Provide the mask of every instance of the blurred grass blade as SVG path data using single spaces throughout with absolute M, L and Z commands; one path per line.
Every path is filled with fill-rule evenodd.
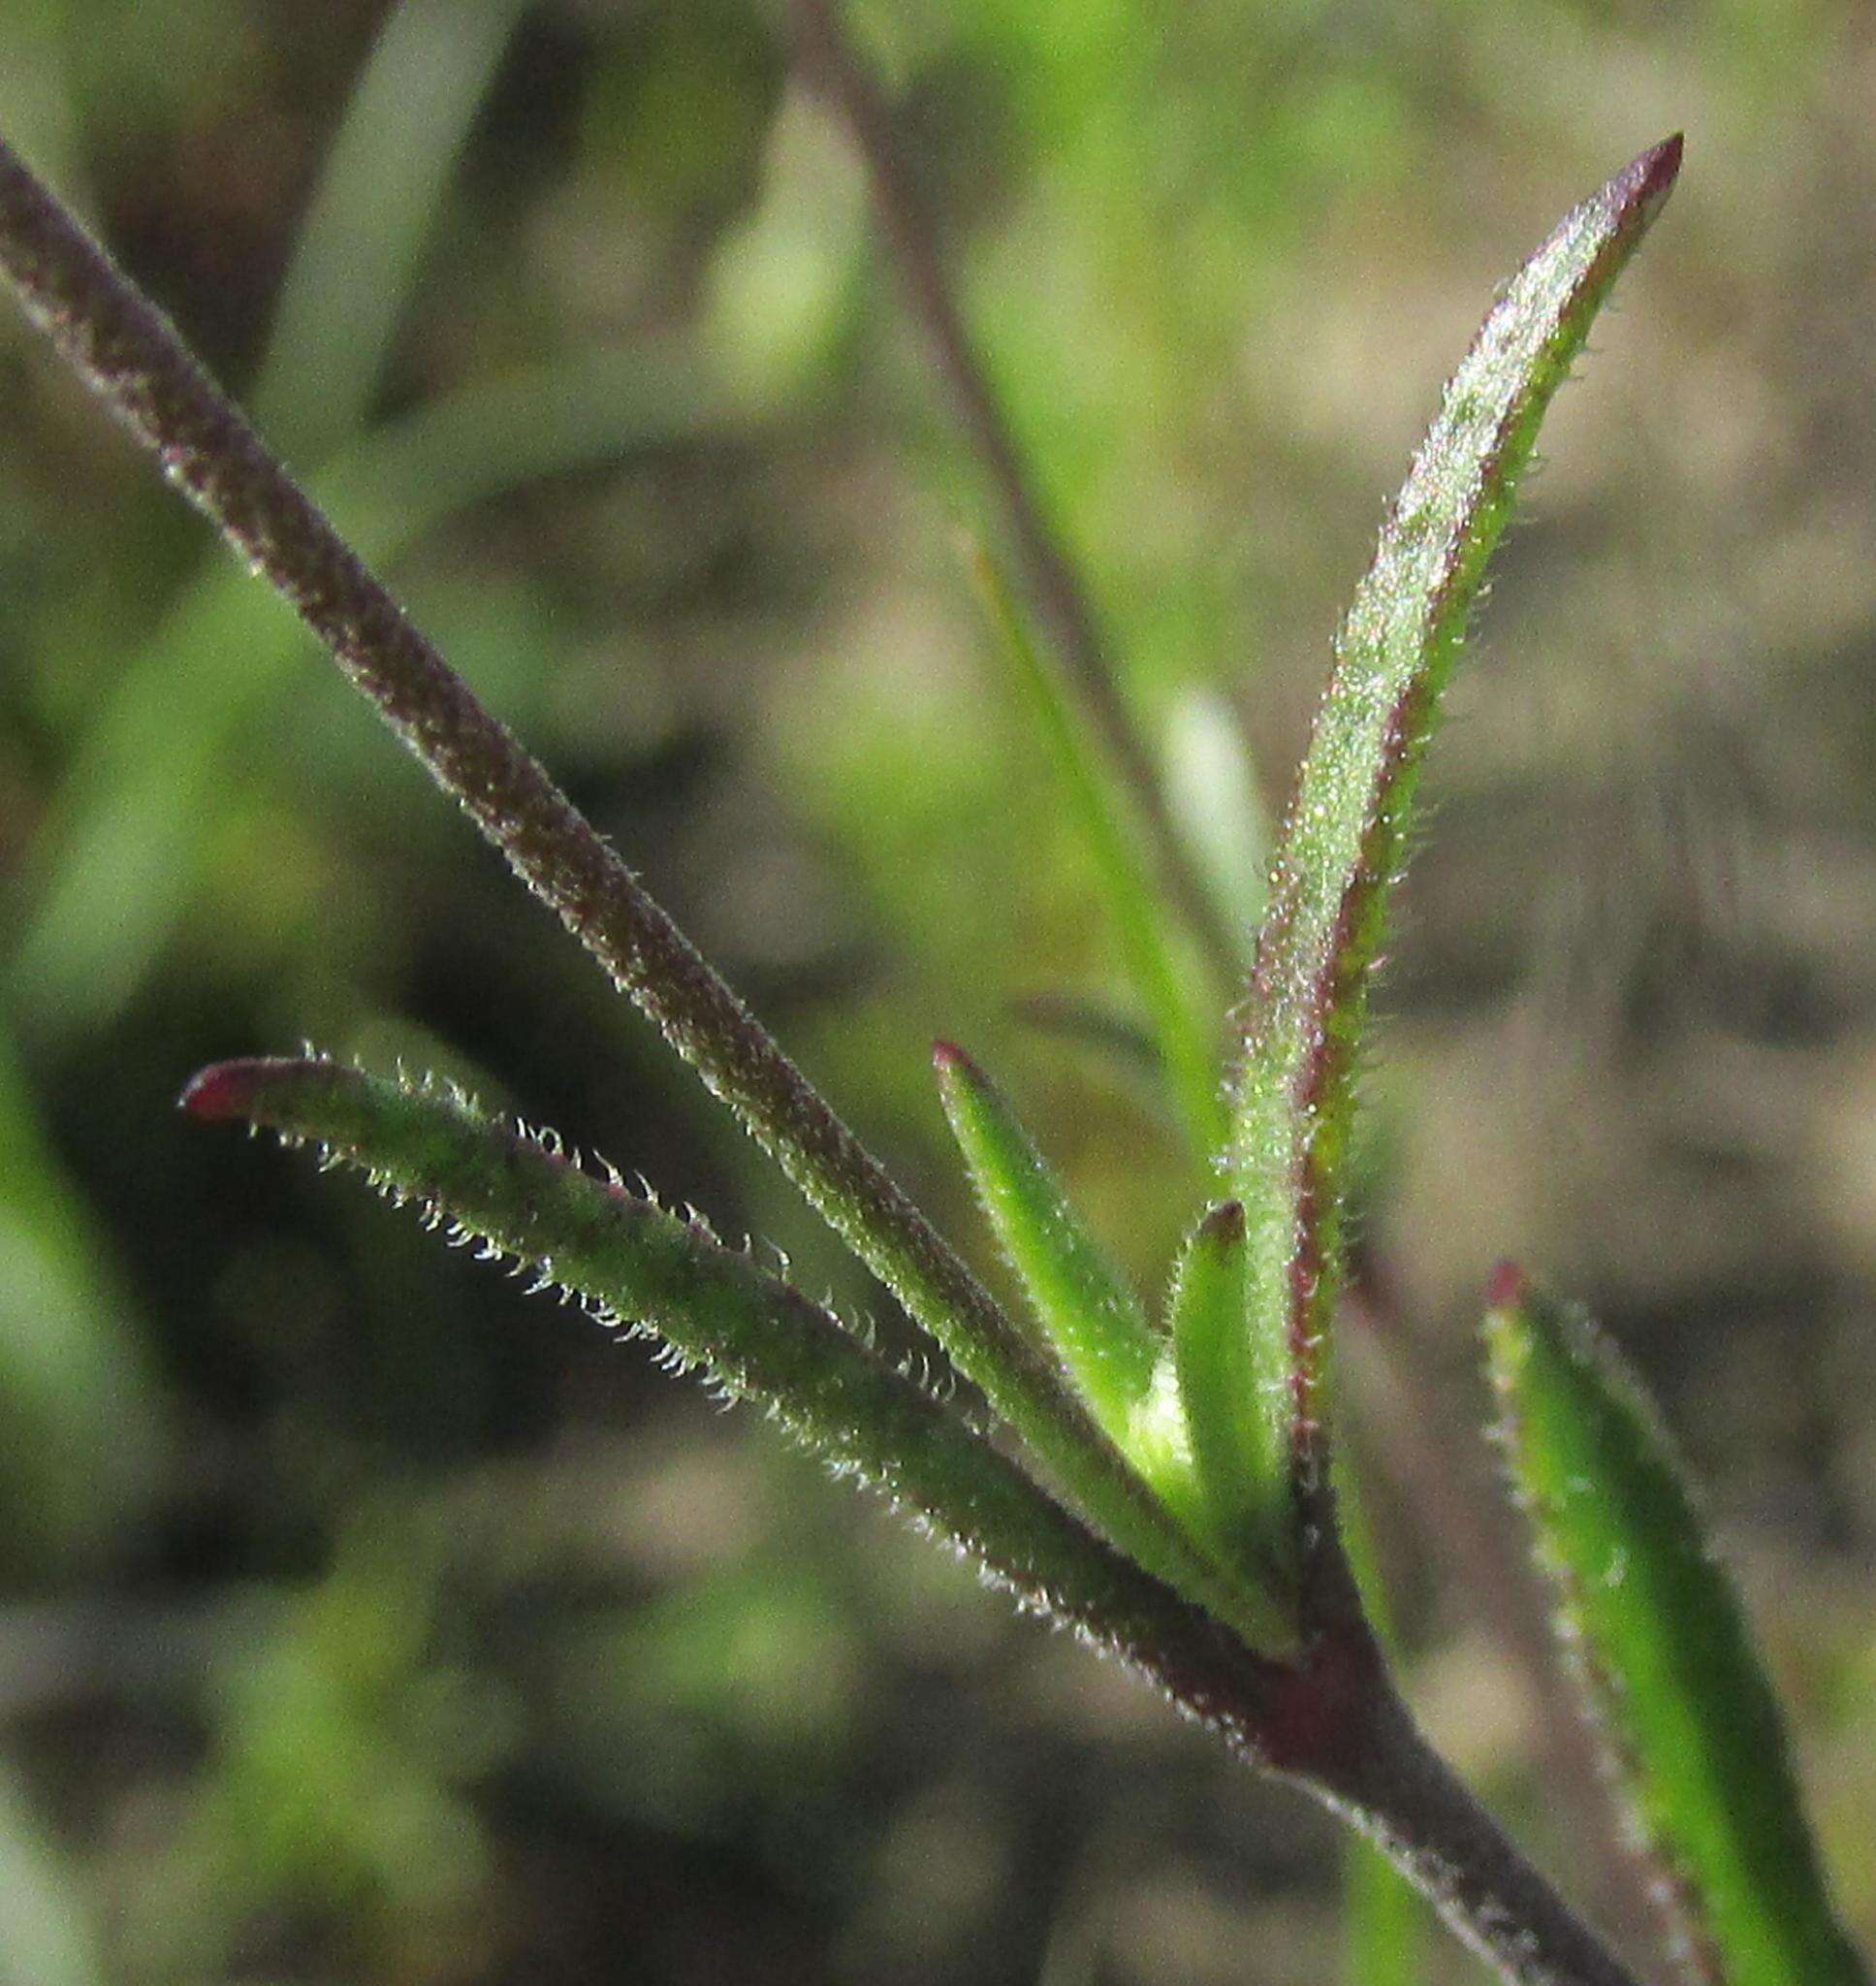
M 134 1306 L 110 1267 L 111 1251 L 78 1188 L 65 1174 L 36 1114 L 28 1083 L 8 1038 L 0 1033 L 0 1484 L 5 1484 L 7 1524 L 0 1559 L 16 1574 L 121 1550 L 123 1528 L 157 1496 L 168 1432 L 157 1378 L 144 1352 Z
M 86 735 L 32 853 L 38 902 L 7 969 L 7 993 L 23 1028 L 38 1041 L 70 1041 L 105 1023 L 134 993 L 200 882 L 237 746 L 308 650 L 299 623 L 244 572 L 217 559 L 183 593 L 152 638 L 129 660 Z M 633 347 L 536 365 L 427 404 L 346 450 L 311 480 L 312 491 L 367 561 L 389 566 L 452 517 L 519 484 L 694 436 L 734 411 L 681 353 Z
M 0 1986 L 105 1986 L 110 1976 L 104 1961 L 104 1941 L 80 1870 L 71 1864 L 28 1807 L 26 1794 L 10 1770 L 0 1771 Z
M 1135 1294 L 1127 1287 L 1085 1228 L 1062 1184 L 1017 1118 L 1009 1103 L 970 1058 L 948 1041 L 934 1045 L 934 1065 L 943 1106 L 987 1217 L 1021 1282 L 1051 1348 L 1062 1361 L 1099 1425 L 1123 1448 L 1131 1414 L 1151 1389 L 1160 1347 Z
M 1100 1000 L 1061 992 L 1041 992 L 1023 995 L 1008 1003 L 1009 1015 L 1036 1033 L 1072 1047 L 1098 1061 L 1129 1088 L 1158 1087 L 1163 1071 L 1156 1044 L 1140 1025 L 1126 1013 Z
M 1421 1896 L 1374 1846 L 1357 1837 L 1346 1844 L 1342 1868 L 1342 1905 L 1343 1978 L 1346 1986 L 1416 1986 L 1425 1975 L 1424 1957 L 1427 1930 L 1435 1921 Z
M 317 463 L 362 429 L 469 125 L 486 95 L 526 0 L 402 0 L 381 31 L 356 86 L 308 209 L 282 287 L 267 358 L 250 399 L 252 416 L 284 460 Z
M 867 247 L 867 187 L 863 170 L 799 81 L 785 92 L 772 119 L 756 203 L 747 218 L 726 232 L 710 264 L 703 333 L 709 349 L 718 353 L 726 375 L 766 398 L 796 398 L 828 382 L 859 299 Z
M 1269 814 L 1237 715 L 1225 698 L 1209 689 L 1199 688 L 1184 692 L 1174 704 L 1165 728 L 1162 752 L 1169 815 L 1192 855 L 1198 878 L 1217 907 L 1223 928 L 1242 935 L 1246 952 L 1265 910 L 1271 837 Z
M 1036 1610 L 1081 1626 L 1114 1653 L 1154 1647 L 1186 1610 L 1169 1590 L 1099 1542 L 963 1418 L 850 1334 L 829 1311 L 715 1238 L 698 1218 L 683 1219 L 584 1169 L 552 1134 L 530 1135 L 487 1117 L 461 1097 L 388 1082 L 326 1061 L 228 1062 L 200 1073 L 183 1092 L 182 1106 L 199 1119 L 269 1126 L 290 1142 L 317 1144 L 324 1164 L 354 1166 L 394 1201 L 410 1201 L 453 1241 L 534 1274 L 534 1286 L 576 1296 L 597 1319 L 654 1334 L 679 1364 L 703 1366 L 725 1394 L 760 1405 L 805 1447 L 892 1497 Z
M 1227 1175 L 1248 1215 L 1247 1304 L 1251 1329 L 1277 1337 L 1291 1374 L 1288 1394 L 1263 1395 L 1278 1443 L 1293 1442 L 1304 1486 L 1320 1478 L 1320 1371 L 1342 1269 L 1344 1179 L 1367 984 L 1383 933 L 1387 894 L 1405 861 L 1415 785 L 1445 680 L 1546 406 L 1582 346 L 1595 314 L 1671 187 L 1682 150 L 1677 137 L 1641 155 L 1568 216 L 1503 292 L 1447 389 L 1441 409 L 1414 464 L 1337 642 L 1335 666 L 1288 821 L 1250 990 Z M 1264 1467 L 1272 1437 L 1251 1442 L 1245 1466 Z
M 1541 1556 L 1560 1597 L 1560 1623 L 1599 1716 L 1645 1844 L 1669 1871 L 1686 1940 L 1727 1986 L 1866 1986 L 1869 1976 L 1833 1916 L 1801 1807 L 1780 1716 L 1731 1584 L 1717 1564 L 1669 1444 L 1635 1379 L 1586 1318 L 1529 1290 L 1515 1270 L 1499 1271 L 1484 1327 L 1490 1372 L 1503 1408 L 1500 1434 L 1514 1488 L 1537 1533 Z
M 1196 1152 L 1207 1157 L 1216 1150 L 1226 1127 L 1220 1079 L 1220 1051 L 1209 1017 L 1211 1002 L 1196 949 L 1180 928 L 1154 882 L 1133 803 L 1057 673 L 1041 659 L 994 563 L 980 545 L 971 547 L 971 570 L 995 632 L 1060 783 L 1071 817 L 1096 868 L 1126 973 L 1157 1042 L 1178 1117 Z

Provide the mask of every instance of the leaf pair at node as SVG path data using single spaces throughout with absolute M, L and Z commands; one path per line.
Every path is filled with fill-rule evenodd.
M 1196 1219 L 1177 1267 L 1163 1328 L 1155 1329 L 1108 1266 L 1005 1101 L 956 1049 L 938 1049 L 939 1087 L 982 1202 L 1065 1375 L 1108 1440 L 1239 1592 L 1238 1618 L 1256 1618 L 1267 1651 L 1288 1654 L 1312 1633 L 1307 1593 L 1337 1550 L 1327 1477 L 1327 1346 L 1344 1274 L 1347 1176 L 1359 1046 L 1389 892 L 1405 862 L 1417 777 L 1443 688 L 1548 402 L 1580 351 L 1595 314 L 1671 187 L 1681 154 L 1675 138 L 1643 154 L 1568 216 L 1507 287 L 1449 385 L 1336 643 L 1336 662 L 1286 827 L 1238 1027 L 1237 1066 L 1223 1089 L 1215 1072 L 1194 1077 L 1190 1006 L 1165 993 L 1165 962 L 1181 954 L 1161 912 L 1143 943 L 1128 806 L 1072 713 L 1059 707 L 1000 596 L 992 595 L 1011 657 L 1034 702 L 1107 889 L 1124 956 L 1186 1126 L 1203 1138 L 1222 1092 L 1229 1099 L 1218 1160 L 1230 1195 Z
M 1514 1982 L 1607 1981 L 1624 1975 L 1425 1748 L 1391 1690 L 1345 1558 L 1328 1480 L 1329 1336 L 1345 1268 L 1349 1149 L 1367 993 L 1441 692 L 1546 406 L 1679 169 L 1677 138 L 1644 153 L 1573 212 L 1508 286 L 1451 382 L 1336 644 L 1336 665 L 1290 809 L 1222 1086 L 1205 1018 L 1207 931 L 1159 800 L 1113 772 L 1075 693 L 1029 649 L 1022 622 L 982 561 L 992 605 L 1103 884 L 1127 975 L 1189 1140 L 1224 1182 L 1194 1218 L 1158 1323 L 1113 1271 L 1004 1099 L 957 1048 L 938 1048 L 938 1086 L 975 1185 L 1034 1312 L 1027 1329 L 1002 1309 L 566 798 L 475 700 L 98 246 L 0 143 L 0 264 L 31 316 L 244 557 L 287 597 L 401 738 L 967 1378 L 1024 1450 L 1021 1460 L 784 1280 L 549 1139 L 489 1118 L 459 1095 L 310 1060 L 219 1064 L 184 1092 L 193 1115 L 273 1127 L 518 1267 L 765 1409 L 830 1464 L 879 1489 L 1029 1604 L 1142 1670 L 1246 1756 L 1287 1771 L 1364 1830 Z M 1671 1463 L 1632 1389 L 1574 1324 L 1502 1279 L 1487 1326 L 1509 1456 L 1696 1962 L 1733 1986 L 1853 1986 L 1865 1975 L 1831 1917 L 1763 1678 Z M 880 123 L 818 0 L 794 9 L 864 134 Z

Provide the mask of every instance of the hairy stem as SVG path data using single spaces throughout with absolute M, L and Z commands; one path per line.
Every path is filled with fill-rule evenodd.
M 1418 1887 L 1463 1942 L 1514 1986 L 1637 1986 L 1633 1975 L 1513 1845 L 1474 1796 L 1427 1744 L 1381 1671 L 1378 1657 L 1355 1655 L 1359 1679 L 1352 1677 L 1331 1738 L 1318 1747 L 1298 1782 L 1366 1836 Z
M 1090 1515 L 1138 1572 L 1112 1567 L 1114 1613 L 1104 1627 L 1090 1614 L 1079 1621 L 1251 1762 L 1286 1773 L 1370 1834 L 1429 1893 L 1458 1932 L 1518 1986 L 1633 1986 L 1417 1736 L 1390 1688 L 1357 1617 L 1335 1613 L 1300 1666 L 1279 1666 L 1254 1653 L 1228 1625 L 1231 1596 L 1210 1592 L 1216 1577 L 955 1255 L 538 765 L 479 704 L 190 357 L 174 331 L 7 147 L 0 143 L 0 266 L 34 322 L 251 566 L 286 597 L 410 750 L 688 1061 L 864 1261 L 984 1388 L 993 1407 L 1067 1477 Z M 1064 1531 L 1062 1565 L 1082 1549 Z
M 861 1260 L 881 1280 L 1120 1548 L 1227 1619 L 1233 1612 L 1209 1563 L 1122 1461 L 1045 1357 L 1017 1330 L 976 1278 L 542 768 L 479 702 L 190 355 L 175 330 L 5 144 L 0 142 L 0 265 L 34 323 L 252 567 L 281 593 L 400 739 L 683 1056 Z
M 979 459 L 1019 559 L 1033 605 L 1113 764 L 1136 802 L 1161 882 L 1180 910 L 1224 986 L 1236 983 L 1243 972 L 1242 953 L 1190 862 L 1165 802 L 1160 777 L 1111 677 L 1108 648 L 1088 592 L 1048 517 L 972 345 L 945 273 L 932 223 L 906 164 L 884 93 L 843 26 L 834 0 L 789 0 L 804 73 L 843 123 L 868 171 L 876 209 L 900 271 L 908 306 L 924 334 L 954 417 Z

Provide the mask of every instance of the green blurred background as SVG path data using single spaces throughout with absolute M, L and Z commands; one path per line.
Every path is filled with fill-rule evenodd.
M 8 312 L 0 313 L 0 1981 L 1320 1981 L 1337 1967 L 1333 1827 L 692 1387 L 444 1249 L 352 1186 L 247 1141 L 187 1125 L 174 1094 L 201 1063 L 306 1039 L 379 1066 L 407 1062 L 638 1168 L 725 1230 L 768 1236 L 850 1309 L 885 1309 L 580 954 Z M 1876 16 L 1853 5 L 865 0 L 855 31 L 888 78 L 963 300 L 1113 633 L 1118 671 L 1189 815 L 1234 867 L 1241 929 L 1255 907 L 1260 831 L 1220 767 L 1247 738 L 1262 792 L 1280 801 L 1383 505 L 1494 286 L 1575 197 L 1683 125 L 1688 164 L 1584 375 L 1554 414 L 1429 774 L 1432 822 L 1382 1002 L 1366 1247 L 1399 1316 L 1351 1344 L 1348 1392 L 1414 1688 L 1434 1734 L 1566 1882 L 1648 1951 L 1500 1521 L 1472 1344 L 1488 1265 L 1510 1253 L 1591 1301 L 1658 1387 L 1792 1704 L 1816 1817 L 1854 1921 L 1876 1938 Z M 1126 1057 L 1033 1010 L 1125 1007 L 1093 880 L 986 633 L 959 556 L 959 521 L 980 517 L 961 457 L 827 115 L 793 82 L 779 16 L 757 0 L 16 0 L 0 16 L 0 123 L 174 314 L 486 696 L 529 741 L 876 1147 L 993 1274 L 929 1086 L 926 1043 L 963 1040 L 1008 1082 L 1127 1265 L 1156 1295 L 1198 1183 Z M 1443 1941 L 1429 1979 L 1476 1976 Z

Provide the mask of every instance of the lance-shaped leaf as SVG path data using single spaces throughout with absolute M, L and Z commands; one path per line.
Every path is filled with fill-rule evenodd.
M 1246 1226 L 1242 1205 L 1231 1201 L 1209 1210 L 1190 1234 L 1175 1270 L 1166 1310 L 1179 1393 L 1206 1524 L 1227 1557 L 1258 1566 L 1267 1585 L 1282 1586 L 1273 1547 L 1290 1504 L 1288 1454 L 1273 1446 L 1248 1467 L 1235 1402 L 1247 1383 L 1243 1301 Z M 1264 1382 L 1282 1388 L 1281 1373 Z
M 1484 1328 L 1490 1371 L 1504 1411 L 1499 1431 L 1510 1473 L 1560 1599 L 1560 1625 L 1596 1710 L 1646 1846 L 1668 1872 L 1679 1929 L 1703 1973 L 1733 1986 L 1867 1986 L 1868 1975 L 1834 1918 L 1801 1809 L 1780 1716 L 1732 1585 L 1718 1565 L 1669 1440 L 1632 1373 L 1585 1317 L 1533 1293 L 1514 1268 L 1496 1276 Z
M 614 1179 L 594 1176 L 550 1134 L 530 1135 L 488 1117 L 459 1095 L 392 1083 L 327 1061 L 302 1059 L 223 1063 L 201 1073 L 183 1093 L 183 1107 L 202 1120 L 241 1120 L 320 1148 L 324 1164 L 355 1166 L 394 1201 L 414 1203 L 429 1224 L 580 1300 L 600 1320 L 655 1335 L 681 1364 L 702 1366 L 725 1393 L 759 1404 L 807 1449 L 876 1489 L 964 1552 L 1025 1604 L 1080 1628 L 1125 1661 L 1181 1663 L 1166 1652 L 1193 1633 L 1193 1616 L 1174 1592 L 1104 1545 L 949 1407 L 849 1334 L 834 1315 L 712 1234 L 699 1219 L 681 1219 Z M 1263 1666 L 1218 1632 L 1217 1658 L 1246 1676 L 1255 1696 Z
M 1130 1416 L 1152 1386 L 1159 1346 L 1136 1297 L 1110 1265 L 1005 1097 L 963 1051 L 947 1041 L 934 1043 L 933 1058 L 940 1098 L 983 1208 L 1035 1312 L 1048 1343 L 1059 1356 L 1098 1425 L 1124 1449 Z
M 1297 1633 L 1288 1595 L 1247 1543 L 1255 1535 L 1247 1525 L 1219 1522 L 1195 1467 L 1184 1402 L 1187 1387 L 1166 1339 L 1151 1327 L 1140 1304 L 1088 1231 L 1062 1184 L 1002 1093 L 961 1049 L 938 1041 L 933 1053 L 940 1096 L 987 1217 L 1024 1287 L 1046 1340 L 1098 1425 L 1132 1469 L 1221 1570 L 1234 1595 L 1226 1613 L 1265 1653 L 1292 1652 Z M 1216 1246 L 1195 1241 L 1175 1287 L 1175 1315 L 1181 1291 L 1211 1312 L 1236 1307 L 1241 1281 L 1226 1295 L 1213 1262 Z M 1191 1265 L 1195 1252 L 1206 1259 L 1196 1270 Z
M 1199 1008 L 1205 982 L 1193 947 L 1183 939 L 1167 899 L 1155 887 L 1135 805 L 1069 694 L 1068 687 L 1036 652 L 1000 573 L 982 548 L 974 549 L 971 563 L 980 595 L 1058 779 L 1071 817 L 1097 871 L 1126 973 L 1152 1031 L 1180 1120 L 1198 1154 L 1213 1152 L 1224 1129 L 1214 1031 Z
M 1442 688 L 1547 403 L 1580 349 L 1597 310 L 1670 188 L 1682 152 L 1676 137 L 1641 155 L 1570 214 L 1507 287 L 1448 386 L 1338 639 L 1334 671 L 1289 815 L 1252 981 L 1228 1170 L 1248 1218 L 1247 1298 L 1250 1330 L 1276 1338 L 1290 1378 L 1287 1399 L 1254 1384 L 1237 1397 L 1247 1467 L 1264 1468 L 1273 1441 L 1294 1444 L 1301 1486 L 1319 1481 L 1320 1347 L 1332 1312 L 1342 1262 L 1342 1171 L 1348 1146 L 1356 1051 L 1389 888 L 1403 866 L 1414 788 Z

